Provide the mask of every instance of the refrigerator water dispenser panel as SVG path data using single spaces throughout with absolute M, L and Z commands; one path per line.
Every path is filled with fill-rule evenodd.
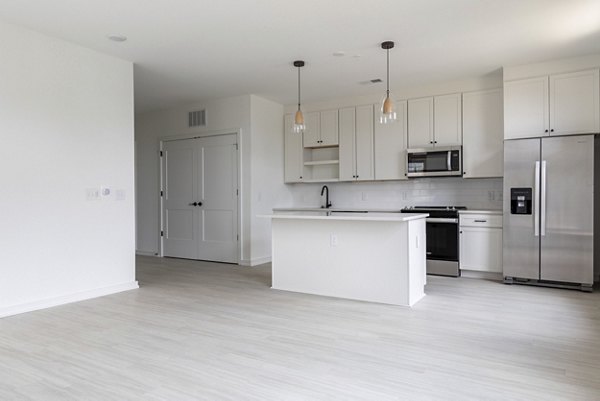
M 532 215 L 532 188 L 510 188 L 511 204 L 511 214 Z

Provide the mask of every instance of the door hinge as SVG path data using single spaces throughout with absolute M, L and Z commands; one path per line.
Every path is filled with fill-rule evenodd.
M 164 231 L 161 231 L 160 234 L 161 237 L 165 236 L 164 235 Z
M 163 157 L 163 152 L 161 149 L 160 153 L 160 157 Z

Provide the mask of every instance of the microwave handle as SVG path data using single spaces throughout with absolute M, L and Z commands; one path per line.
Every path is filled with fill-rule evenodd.
M 447 154 L 447 171 L 452 171 L 451 156 L 452 151 L 448 151 Z

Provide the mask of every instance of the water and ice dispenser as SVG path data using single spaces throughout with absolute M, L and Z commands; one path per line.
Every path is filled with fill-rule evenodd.
M 510 188 L 511 204 L 511 214 L 515 214 L 532 215 L 532 188 Z

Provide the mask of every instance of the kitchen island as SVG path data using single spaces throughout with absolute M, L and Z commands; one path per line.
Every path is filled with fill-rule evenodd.
M 425 214 L 371 213 L 334 212 L 329 215 L 304 213 L 264 215 L 272 220 L 272 288 L 282 290 L 406 306 L 412 306 L 423 297 L 426 280 L 426 255 Z

